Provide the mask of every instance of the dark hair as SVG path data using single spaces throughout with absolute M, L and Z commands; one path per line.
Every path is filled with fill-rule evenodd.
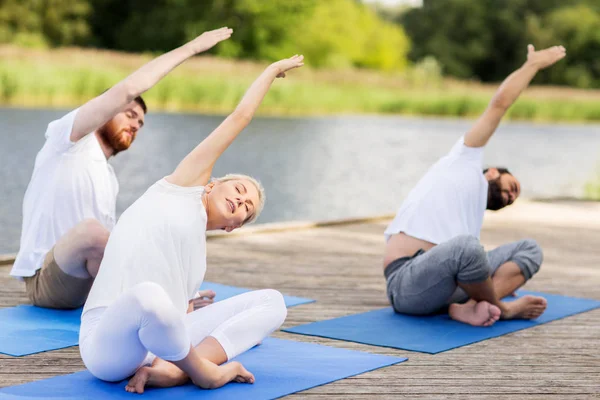
M 138 103 L 142 109 L 145 115 L 146 113 L 147 115 L 147 107 L 145 102 L 141 96 L 139 96 L 135 98 L 134 101 Z
M 508 169 L 503 167 L 496 167 L 496 168 L 500 174 L 500 175 L 507 174 L 512 175 Z M 487 168 L 483 170 L 484 175 L 490 169 L 488 168 Z
M 147 114 L 147 106 L 145 102 L 141 96 L 139 96 L 135 98 L 134 101 L 139 104 L 145 114 Z M 103 94 L 109 90 L 110 89 L 106 89 L 101 93 Z
M 512 175 L 507 168 L 500 167 L 496 167 L 500 175 L 496 179 L 489 181 L 488 186 L 488 192 L 487 209 L 495 211 L 504 208 L 507 204 L 506 205 L 502 196 L 502 190 L 500 186 L 500 176 L 507 174 Z M 490 169 L 486 168 L 483 172 L 484 174 Z

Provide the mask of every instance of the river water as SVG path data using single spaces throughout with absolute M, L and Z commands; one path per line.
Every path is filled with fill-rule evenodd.
M 233 172 L 250 174 L 261 180 L 267 192 L 267 203 L 258 223 L 279 221 L 326 220 L 395 212 L 404 197 L 432 163 L 447 152 L 461 135 L 469 129 L 473 121 L 411 118 L 384 116 L 341 116 L 308 118 L 256 118 L 219 160 L 213 171 L 214 177 Z M 575 125 L 504 123 L 486 148 L 485 165 L 508 167 L 522 182 L 522 196 L 530 198 L 582 197 L 585 183 L 596 178 L 600 167 L 600 125 Z M 222 116 L 150 113 L 146 119 L 146 125 L 131 148 L 112 159 L 121 187 L 117 207 L 118 215 L 145 191 L 153 182 L 170 173 L 184 156 L 222 121 Z M 64 115 L 69 110 L 36 110 L 0 109 L 0 179 L 2 183 L 0 207 L 0 254 L 18 251 L 21 223 L 21 207 L 23 196 L 31 175 L 35 156 L 43 144 L 45 128 L 49 122 Z

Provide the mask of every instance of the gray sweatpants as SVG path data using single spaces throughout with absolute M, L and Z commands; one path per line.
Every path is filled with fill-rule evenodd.
M 387 266 L 386 271 L 388 299 L 396 312 L 417 315 L 426 315 L 442 310 L 450 304 L 464 302 L 470 297 L 458 286 L 458 282 L 467 284 L 481 282 L 492 276 L 499 267 L 507 262 L 512 261 L 518 265 L 527 281 L 540 269 L 543 258 L 542 250 L 534 240 L 528 239 L 504 245 L 486 253 L 477 238 L 467 235 L 462 235 L 440 244 L 426 252 L 420 251 L 414 256 L 397 259 Z

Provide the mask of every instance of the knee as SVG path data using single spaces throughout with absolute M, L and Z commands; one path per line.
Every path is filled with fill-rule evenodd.
M 533 239 L 526 239 L 522 242 L 524 243 L 523 248 L 524 251 L 527 252 L 532 259 L 538 266 L 539 269 L 543 261 L 543 251 L 540 245 Z
M 281 326 L 284 322 L 287 316 L 287 309 L 283 295 L 279 291 L 272 289 L 266 289 L 261 291 L 263 296 L 264 296 L 266 305 L 273 320 L 274 325 Z
M 100 222 L 94 219 L 86 219 L 77 225 L 78 233 L 84 242 L 84 247 L 92 252 L 103 254 L 104 250 L 106 247 L 110 233 Z
M 476 261 L 478 262 L 486 259 L 486 254 L 484 249 L 479 240 L 475 237 L 471 235 L 462 235 L 455 238 L 456 243 L 461 252 L 461 256 L 466 259 L 467 262 Z
M 133 307 L 139 310 L 143 316 L 155 319 L 162 320 L 170 319 L 172 307 L 172 303 L 168 295 L 162 286 L 154 282 L 142 282 L 132 287 L 129 292 L 129 296 L 131 297 L 133 303 Z
M 531 278 L 534 274 L 538 272 L 543 261 L 543 251 L 540 245 L 534 239 L 526 239 L 520 242 L 519 250 L 515 256 L 515 262 L 523 269 L 523 273 L 527 279 Z
M 464 235 L 456 238 L 456 244 L 459 255 L 455 258 L 459 264 L 457 277 L 460 282 L 467 283 L 473 283 L 483 281 L 489 277 L 490 269 L 485 250 L 477 238 L 470 235 Z

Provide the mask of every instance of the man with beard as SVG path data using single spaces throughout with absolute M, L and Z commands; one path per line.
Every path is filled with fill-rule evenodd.
M 116 199 L 119 187 L 113 168 L 106 160 L 122 151 L 127 150 L 144 124 L 147 108 L 140 95 L 155 85 L 174 68 L 189 58 L 210 48 L 231 35 L 231 29 L 223 28 L 205 33 L 188 43 L 151 61 L 102 94 L 61 118 L 49 124 L 45 133 L 46 141 L 36 158 L 32 177 L 25 194 L 23 205 L 23 220 L 20 249 L 10 274 L 25 281 L 27 295 L 33 304 L 47 308 L 70 309 L 79 307 L 84 304 L 100 265 L 109 234 L 116 222 Z M 211 303 L 215 293 L 207 291 L 201 293 L 191 306 L 199 307 Z
M 535 319 L 544 312 L 547 304 L 543 297 L 524 296 L 511 302 L 504 302 L 500 300 L 514 292 L 538 271 L 542 262 L 542 250 L 534 240 L 524 240 L 502 246 L 486 253 L 479 242 L 479 237 L 485 210 L 498 210 L 513 203 L 520 194 L 520 182 L 505 168 L 490 168 L 482 171 L 483 149 L 507 111 L 534 77 L 538 71 L 554 64 L 567 55 L 563 46 L 557 46 L 538 52 L 529 44 L 526 62 L 503 82 L 484 113 L 465 136 L 460 138 L 449 153 L 432 166 L 402 204 L 395 218 L 385 231 L 387 241 L 384 262 L 388 299 L 396 312 L 417 315 L 425 315 L 447 310 L 452 319 L 476 326 L 490 326 L 500 319 Z

